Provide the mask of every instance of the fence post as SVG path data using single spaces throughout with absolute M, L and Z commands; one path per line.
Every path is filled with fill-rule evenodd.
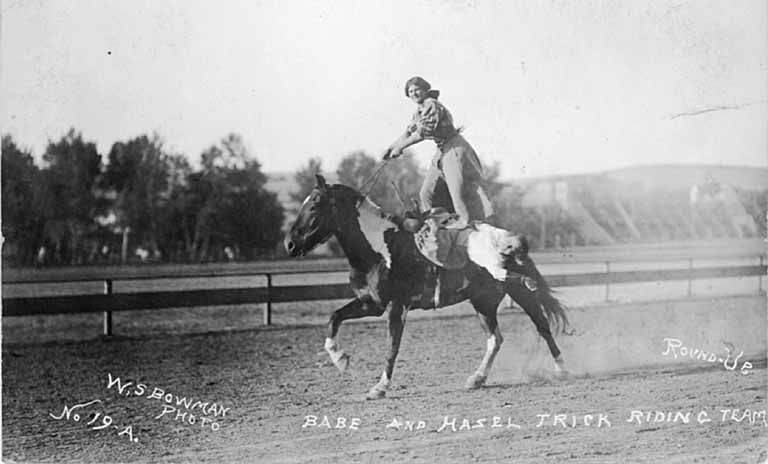
M 606 261 L 605 263 L 606 269 L 606 281 L 605 298 L 605 302 L 609 301 L 610 291 L 610 261 Z
M 688 275 L 688 279 L 687 296 L 690 297 L 692 296 L 692 279 L 693 263 L 693 259 L 689 257 L 689 264 L 688 268 L 689 272 Z
M 272 294 L 272 277 L 270 273 L 266 274 L 267 282 L 267 300 L 265 308 L 264 306 L 263 321 L 264 325 L 271 325 L 272 302 L 271 298 Z
M 103 335 L 108 336 L 112 336 L 112 311 L 103 311 Z M 104 279 L 104 295 L 112 295 L 113 291 L 113 281 L 110 279 Z

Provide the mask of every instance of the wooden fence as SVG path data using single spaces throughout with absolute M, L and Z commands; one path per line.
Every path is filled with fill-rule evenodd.
M 270 266 L 269 271 L 225 272 L 203 272 L 132 275 L 85 276 L 80 278 L 65 277 L 27 278 L 4 279 L 3 285 L 24 284 L 37 284 L 69 282 L 103 282 L 102 294 L 2 298 L 3 317 L 49 314 L 59 314 L 103 312 L 103 334 L 112 335 L 112 312 L 117 311 L 250 304 L 264 304 L 263 322 L 267 325 L 271 323 L 273 303 L 351 298 L 352 294 L 348 284 L 296 285 L 273 286 L 273 277 L 277 275 L 340 272 L 348 269 L 344 261 L 329 261 L 319 265 L 300 266 L 296 269 L 280 270 L 278 266 Z M 603 261 L 604 272 L 575 273 L 547 275 L 546 280 L 553 287 L 588 286 L 605 285 L 606 301 L 609 297 L 611 284 L 634 283 L 661 281 L 688 281 L 688 295 L 692 295 L 692 281 L 702 279 L 758 276 L 758 293 L 763 291 L 762 277 L 766 274 L 767 268 L 761 254 L 758 264 L 693 268 L 693 258 L 688 258 L 688 267 L 681 269 L 667 269 L 620 271 L 611 271 L 611 261 Z M 119 293 L 112 291 L 116 280 L 152 280 L 208 277 L 260 277 L 264 279 L 265 285 L 260 287 Z M 703 259 L 700 253 L 695 259 Z

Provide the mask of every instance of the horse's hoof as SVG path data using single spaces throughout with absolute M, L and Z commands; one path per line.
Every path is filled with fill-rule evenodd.
M 569 376 L 569 373 L 565 366 L 565 362 L 561 356 L 557 356 L 559 357 L 555 359 L 555 366 L 554 370 L 556 378 L 563 379 Z
M 381 389 L 374 388 L 370 390 L 366 396 L 367 401 L 368 400 L 373 400 L 382 399 L 386 396 L 386 391 Z
M 349 366 L 350 362 L 350 355 L 346 353 L 342 353 L 334 362 L 335 365 L 341 373 L 347 372 L 346 371 Z
M 468 378 L 465 385 L 466 388 L 471 390 L 481 388 L 485 383 L 488 377 L 478 374 L 474 374 Z

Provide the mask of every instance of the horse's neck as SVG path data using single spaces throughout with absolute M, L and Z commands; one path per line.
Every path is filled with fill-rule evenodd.
M 352 267 L 366 272 L 383 259 L 387 267 L 391 267 L 391 256 L 384 235 L 385 231 L 396 228 L 395 224 L 385 217 L 379 208 L 365 198 L 358 207 L 358 215 L 354 220 L 348 221 L 345 226 L 337 235 L 340 244 Z

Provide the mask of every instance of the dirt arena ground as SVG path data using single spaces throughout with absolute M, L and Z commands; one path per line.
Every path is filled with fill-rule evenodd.
M 617 307 L 583 308 L 570 312 L 577 334 L 558 338 L 573 373 L 566 379 L 553 379 L 543 343 L 538 341 L 528 318 L 512 310 L 501 311 L 500 324 L 506 340 L 486 388 L 467 392 L 462 385 L 479 363 L 486 345 L 481 329 L 468 308 L 448 311 L 448 317 L 412 317 L 408 321 L 391 390 L 385 400 L 367 402 L 363 396 L 380 375 L 385 348 L 385 322 L 377 319 L 342 326 L 341 344 L 352 356 L 352 371 L 342 376 L 328 361 L 322 349 L 324 327 L 314 325 L 180 335 L 119 336 L 112 339 L 40 343 L 4 342 L 2 353 L 3 462 L 268 462 L 291 463 L 336 462 L 588 462 L 757 463 L 766 460 L 768 425 L 766 421 L 765 298 L 753 296 Z M 745 353 L 732 371 L 722 363 L 665 356 L 665 337 L 677 337 L 686 346 L 725 355 L 724 342 Z M 93 430 L 108 414 L 112 423 L 100 430 Z

